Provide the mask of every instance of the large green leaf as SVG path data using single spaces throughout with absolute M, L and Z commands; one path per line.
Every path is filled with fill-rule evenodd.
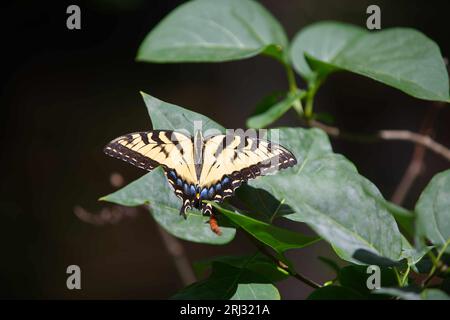
M 334 22 L 319 22 L 306 27 L 296 34 L 293 40 L 290 52 L 291 57 L 295 70 L 305 78 L 311 81 L 315 79 L 320 71 L 323 74 L 337 70 L 338 69 L 331 65 L 327 68 L 320 70 L 312 71 L 305 57 L 305 53 L 323 62 L 329 62 L 334 60 L 345 48 L 349 46 L 354 39 L 364 33 L 364 30 L 356 26 Z
M 312 244 L 318 241 L 320 238 L 305 236 L 297 232 L 290 231 L 252 218 L 223 208 L 216 203 L 210 203 L 235 224 L 242 228 L 247 232 L 260 241 L 273 249 L 274 249 L 281 257 L 286 250 L 297 248 L 301 248 Z
M 355 26 L 334 22 L 321 22 L 312 25 L 299 32 L 294 38 L 290 54 L 295 68 L 299 73 L 310 81 L 338 70 L 344 70 L 356 73 L 370 78 L 396 88 L 414 97 L 427 100 L 450 101 L 448 76 L 440 50 L 436 43 L 417 30 L 402 28 L 394 28 L 376 32 L 371 32 Z
M 242 258 L 241 264 L 234 261 L 234 264 L 220 262 L 216 261 L 212 263 L 212 273 L 207 279 L 197 282 L 183 289 L 173 296 L 172 299 L 216 299 L 271 300 L 279 300 L 280 296 L 275 286 L 266 278 L 257 272 L 251 267 L 257 255 Z
M 198 210 L 189 211 L 186 221 L 179 213 L 182 204 L 180 199 L 176 197 L 174 193 L 170 188 L 162 168 L 156 168 L 151 172 L 113 193 L 100 199 L 126 206 L 135 206 L 144 204 L 148 204 L 152 215 L 157 222 L 166 230 L 173 235 L 179 238 L 194 242 L 213 244 L 225 244 L 229 242 L 234 238 L 235 232 L 235 228 L 221 227 L 223 234 L 219 236 L 212 232 L 208 223 L 208 217 L 204 217 Z
M 278 22 L 265 8 L 255 1 L 247 0 L 224 0 L 220 1 L 200 0 L 195 0 L 179 6 L 165 18 L 146 36 L 139 49 L 137 59 L 141 61 L 158 62 L 217 62 L 248 58 L 263 53 L 282 59 L 283 54 L 282 50 L 287 47 L 287 39 L 282 27 Z
M 450 240 L 450 170 L 447 170 L 434 176 L 431 181 L 422 193 L 416 205 L 415 209 L 417 217 L 416 223 L 417 244 L 423 243 L 423 239 L 424 237 L 430 240 L 435 246 L 445 246 Z M 446 252 L 450 253 L 450 247 L 448 247 Z
M 322 131 L 301 129 L 285 128 L 278 130 L 279 142 L 294 153 L 300 163 L 294 167 L 284 170 L 274 175 L 262 177 L 248 182 L 251 186 L 267 190 L 280 201 L 284 200 L 296 213 L 283 217 L 296 221 L 305 222 L 322 237 L 331 243 L 341 257 L 347 261 L 357 262 L 354 258 L 354 253 L 363 251 L 395 261 L 401 259 L 402 238 L 394 219 L 388 210 L 386 203 L 379 191 L 370 181 L 359 175 L 354 165 L 342 156 L 331 152 L 328 141 Z M 301 139 L 306 136 L 313 136 L 308 139 L 323 142 L 304 146 Z

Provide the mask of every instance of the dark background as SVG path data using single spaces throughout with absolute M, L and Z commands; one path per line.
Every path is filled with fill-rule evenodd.
M 1 96 L 0 255 L 0 298 L 167 298 L 183 286 L 151 216 L 143 211 L 118 223 L 99 227 L 80 221 L 72 210 L 77 204 L 94 213 L 106 205 L 98 202 L 97 198 L 114 190 L 109 181 L 111 173 L 119 171 L 129 182 L 145 173 L 124 163 L 108 158 L 102 152 L 103 145 L 120 134 L 151 128 L 139 90 L 166 101 L 203 113 L 230 128 L 242 127 L 258 101 L 267 94 L 287 87 L 284 70 L 274 61 L 263 56 L 241 61 L 215 64 L 156 64 L 136 63 L 134 59 L 138 45 L 158 21 L 183 1 L 98 0 L 89 2 L 69 1 L 17 1 L 2 6 L 0 19 L 2 48 Z M 434 103 L 414 99 L 396 90 L 362 77 L 346 73 L 332 75 L 320 91 L 316 100 L 316 111 L 333 113 L 338 127 L 357 132 L 373 132 L 380 129 L 406 129 L 418 131 L 425 115 Z M 403 26 L 419 29 L 438 43 L 444 56 L 450 56 L 448 20 L 449 7 L 445 1 L 326 1 L 266 1 L 262 2 L 281 22 L 290 38 L 302 27 L 319 20 L 330 19 L 365 26 L 365 10 L 369 4 L 379 4 L 382 12 L 382 27 Z M 386 198 L 390 198 L 411 158 L 413 147 L 409 142 L 391 142 L 364 144 L 333 140 L 333 147 L 356 164 L 361 173 L 376 184 Z M 334 256 L 328 246 L 323 243 L 291 254 L 299 270 L 317 281 L 327 281 L 334 275 L 316 260 L 317 255 Z M 230 245 L 220 247 L 182 242 L 191 262 L 215 255 L 249 253 L 254 249 L 240 234 Z M 412 207 L 421 191 L 434 174 L 449 167 L 449 162 L 428 152 L 425 159 L 426 164 L 405 202 L 406 207 Z M 436 140 L 446 145 L 450 145 L 450 108 L 442 107 L 432 129 Z M 283 298 L 304 298 L 311 289 L 291 279 L 278 284 Z M 66 266 L 78 264 L 82 271 L 82 290 L 69 291 L 66 287 Z M 82 30 L 66 30 L 66 9 L 69 4 L 81 5 Z M 290 112 L 276 124 L 297 125 L 295 114 Z

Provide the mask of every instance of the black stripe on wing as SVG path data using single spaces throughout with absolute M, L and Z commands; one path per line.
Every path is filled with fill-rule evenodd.
M 160 165 L 165 165 L 145 155 L 144 155 L 137 150 L 132 149 L 141 142 L 144 146 L 143 147 L 150 145 L 161 148 L 160 152 L 164 154 L 167 159 L 168 155 L 164 147 L 168 143 L 164 143 L 160 137 L 161 132 L 171 143 L 175 145 L 178 150 L 182 149 L 180 141 L 176 140 L 176 135 L 173 135 L 174 131 L 158 130 L 154 130 L 154 131 L 130 133 L 115 139 L 105 146 L 104 150 L 105 154 L 129 163 L 137 167 L 147 170 L 151 170 Z M 187 139 L 192 139 L 178 132 L 177 135 L 181 135 Z
M 278 144 L 272 143 L 269 141 L 259 139 L 251 145 L 257 147 L 253 150 L 257 148 L 260 141 L 265 141 L 268 145 L 268 151 L 271 152 L 276 149 L 281 151 L 280 154 L 250 166 L 223 176 L 220 180 L 222 187 L 215 194 L 213 200 L 217 202 L 221 202 L 225 199 L 234 195 L 236 189 L 249 180 L 283 169 L 292 167 L 298 163 L 295 157 L 289 150 Z M 238 148 L 235 153 L 241 152 Z M 247 147 L 247 140 L 245 145 Z
M 130 149 L 124 146 L 117 142 L 113 141 L 107 145 L 104 149 L 104 153 L 112 157 L 122 160 L 131 164 L 135 166 L 149 171 L 160 165 L 157 161 L 152 160 L 152 159 Z

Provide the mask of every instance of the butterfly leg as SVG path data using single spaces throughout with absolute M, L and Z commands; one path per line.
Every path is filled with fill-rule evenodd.
M 187 214 L 186 216 L 187 210 L 188 210 L 192 208 L 191 203 L 192 202 L 188 199 L 184 199 L 183 202 L 183 204 L 180 210 L 180 216 L 181 214 L 184 218 L 185 219 L 187 218 Z

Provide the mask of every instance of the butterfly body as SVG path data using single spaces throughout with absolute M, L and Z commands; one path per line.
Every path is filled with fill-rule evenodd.
M 222 134 L 203 137 L 200 131 L 192 137 L 176 131 L 155 130 L 146 132 L 138 132 L 125 135 L 111 141 L 104 149 L 105 153 L 113 157 L 123 160 L 143 169 L 151 170 L 158 166 L 162 166 L 166 176 L 175 193 L 183 202 L 179 213 L 186 217 L 187 210 L 194 208 L 200 209 L 204 215 L 212 215 L 212 208 L 210 204 L 202 201 L 207 200 L 220 203 L 225 199 L 233 195 L 235 190 L 244 182 L 248 180 L 272 171 L 293 166 L 297 163 L 295 157 L 285 148 L 269 141 L 251 137 L 229 134 Z

